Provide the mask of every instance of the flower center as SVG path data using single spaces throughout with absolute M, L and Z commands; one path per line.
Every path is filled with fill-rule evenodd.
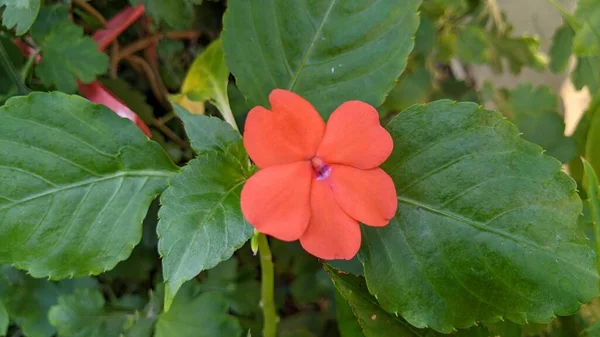
M 315 156 L 311 159 L 311 163 L 317 180 L 323 180 L 329 177 L 329 176 L 331 172 L 331 166 L 325 162 L 320 158 Z

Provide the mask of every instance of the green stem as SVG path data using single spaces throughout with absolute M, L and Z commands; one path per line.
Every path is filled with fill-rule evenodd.
M 279 319 L 277 315 L 274 299 L 274 268 L 272 260 L 272 256 L 268 241 L 264 234 L 260 234 L 258 240 L 258 245 L 260 257 L 261 271 L 261 304 L 263 312 L 264 323 L 263 330 L 263 337 L 276 337 L 277 331 L 277 326 Z
M 34 64 L 36 59 L 40 52 L 39 48 L 38 50 L 37 48 L 29 57 L 21 72 L 21 77 L 23 82 L 25 82 L 33 65 Z
M 215 104 L 221 113 L 224 120 L 232 126 L 235 130 L 239 130 L 229 103 L 226 91 L 224 94 L 217 92 L 215 99 Z
M 8 76 L 16 87 L 18 95 L 26 95 L 29 93 L 29 89 L 25 86 L 14 65 L 10 59 L 3 45 L 0 41 L 0 63 L 7 72 Z

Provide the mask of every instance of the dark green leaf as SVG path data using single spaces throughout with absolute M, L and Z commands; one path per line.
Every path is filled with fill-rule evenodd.
M 77 288 L 93 288 L 97 286 L 97 282 L 93 279 L 89 278 L 70 280 L 66 280 L 59 282 L 52 282 L 41 279 L 34 279 L 28 276 L 23 272 L 14 269 L 8 266 L 0 266 L 0 301 L 3 301 L 8 313 L 11 318 L 21 329 L 26 336 L 31 337 L 50 337 L 54 335 L 56 330 L 48 320 L 48 312 L 51 306 L 56 304 L 59 296 L 70 294 Z
M 432 51 L 435 45 L 436 33 L 436 28 L 434 22 L 426 16 L 421 16 L 420 21 L 419 27 L 416 33 L 415 38 L 415 44 L 413 52 L 418 53 L 425 55 L 429 55 Z
M 346 300 L 340 293 L 341 292 L 337 291 L 335 296 L 336 300 L 336 316 L 339 332 L 340 330 L 340 337 L 365 337 L 362 331 L 362 328 L 357 318 L 354 314 L 351 307 Z
M 228 8 L 224 21 L 223 43 L 227 64 L 236 78 L 238 86 L 247 98 L 250 106 L 268 106 L 268 95 L 275 88 L 288 89 L 301 95 L 313 104 L 323 116 L 328 116 L 339 105 L 347 100 L 358 99 L 376 106 L 380 105 L 405 67 L 407 57 L 413 47 L 413 37 L 418 25 L 417 10 L 421 0 L 407 0 L 401 1 L 341 0 L 313 1 L 271 0 L 259 2 L 241 0 L 228 1 Z
M 559 28 L 557 29 L 553 36 L 551 48 L 549 53 L 550 57 L 550 62 L 549 67 L 552 72 L 557 73 L 563 72 L 567 69 L 573 43 L 574 31 L 568 24 L 564 24 Z
M 228 314 L 228 303 L 220 294 L 212 292 L 204 293 L 193 296 L 183 289 L 175 299 L 169 311 L 160 314 L 156 327 L 155 337 L 233 337 L 242 335 L 242 329 L 237 319 Z
M 206 292 L 213 291 L 220 292 L 227 300 L 233 312 L 242 315 L 250 315 L 259 309 L 260 293 L 260 283 L 254 280 L 242 281 L 238 280 L 238 262 L 237 258 L 233 257 L 220 263 L 215 267 L 207 271 L 207 276 L 200 285 L 199 289 Z
M 146 97 L 143 93 L 129 85 L 130 84 L 121 79 L 102 79 L 101 82 L 105 86 L 121 100 L 128 107 L 133 111 L 140 116 L 143 121 L 147 124 L 152 124 L 154 117 L 153 108 L 146 101 Z
M 419 63 L 405 72 L 400 78 L 398 83 L 388 95 L 380 110 L 394 112 L 398 112 L 403 110 L 414 104 L 426 102 L 432 93 L 433 89 L 433 81 L 432 76 L 426 68 L 424 63 Z
M 70 22 L 69 17 L 69 11 L 68 7 L 56 4 L 57 5 L 47 5 L 42 7 L 38 18 L 35 23 L 31 28 L 31 36 L 37 41 L 41 41 L 47 38 L 51 35 L 52 28 L 57 25 Z
M 594 267 L 594 255 L 577 223 L 582 206 L 574 181 L 561 171 L 561 163 L 543 154 L 541 148 L 519 138 L 519 131 L 498 113 L 482 109 L 471 103 L 455 103 L 445 100 L 413 107 L 399 114 L 387 127 L 394 140 L 394 151 L 383 167 L 391 176 L 397 187 L 399 206 L 397 214 L 385 228 L 363 228 L 363 245 L 360 253 L 369 289 L 388 312 L 398 313 L 414 326 L 431 328 L 448 334 L 455 327 L 468 327 L 479 321 L 496 321 L 502 316 L 518 323 L 533 322 L 548 322 L 556 315 L 567 315 L 576 312 L 581 304 L 598 295 L 598 274 Z
M 49 277 L 54 279 L 102 273 L 128 257 L 142 235 L 142 221 L 152 200 L 165 189 L 169 179 L 176 173 L 177 169 L 160 146 L 146 138 L 133 123 L 119 117 L 106 107 L 93 104 L 83 98 L 59 93 L 36 93 L 23 97 L 12 98 L 0 110 L 0 172 L 0 186 L 0 263 L 11 263 L 19 268 L 28 270 L 34 277 Z
M 9 61 L 12 65 L 13 69 L 16 70 L 15 73 L 23 67 L 26 61 L 26 60 L 22 53 L 9 36 L 0 33 L 0 42 L 5 50 Z M 17 95 L 17 85 L 15 85 L 14 80 L 9 71 L 1 62 L 0 64 L 0 105 L 4 103 L 10 97 Z M 21 81 L 17 74 L 17 80 Z
M 40 0 L 0 0 L 0 9 L 5 6 L 6 6 L 2 14 L 2 22 L 5 27 L 9 29 L 15 28 L 16 35 L 22 35 L 27 32 L 34 22 L 38 14 L 40 7 Z
M 0 336 L 4 336 L 7 333 L 9 324 L 9 318 L 7 310 L 4 304 L 3 303 L 2 299 L 0 299 Z
M 247 158 L 241 159 L 227 152 L 212 152 L 201 155 L 190 162 L 172 182 L 161 198 L 162 207 L 159 213 L 160 219 L 157 230 L 160 237 L 159 251 L 163 259 L 163 271 L 166 287 L 165 307 L 168 309 L 178 290 L 184 282 L 193 278 L 203 270 L 214 267 L 220 262 L 227 259 L 252 236 L 253 230 L 242 215 L 240 207 L 240 195 L 242 187 L 249 175 Z
M 47 87 L 55 87 L 61 91 L 69 93 L 75 92 L 77 87 L 76 80 L 78 79 L 85 83 L 95 80 L 97 75 L 104 73 L 108 68 L 108 56 L 98 51 L 96 42 L 91 38 L 85 35 L 82 28 L 68 21 L 59 18 L 63 16 L 61 6 L 57 5 L 49 7 L 43 7 L 38 19 L 32 28 L 32 35 L 40 46 L 44 57 L 36 68 L 36 73 Z
M 105 301 L 101 292 L 96 289 L 78 289 L 74 294 L 63 296 L 58 299 L 58 304 L 52 307 L 48 314 L 49 319 L 52 325 L 56 326 L 60 336 L 65 337 L 115 337 L 120 336 L 129 317 L 133 312 L 128 314 L 123 312 L 109 312 L 104 309 Z
M 128 0 L 132 5 L 136 6 L 140 4 L 144 5 L 149 16 L 159 23 L 165 23 L 174 28 L 190 28 L 193 22 L 194 16 L 194 11 L 193 4 L 200 2 L 196 0 Z
M 404 336 L 408 337 L 419 336 L 425 336 L 428 331 L 421 331 L 412 326 L 403 319 L 390 314 L 380 307 L 376 300 L 368 291 L 365 283 L 362 277 L 346 274 L 326 265 L 324 265 L 336 288 L 348 303 L 359 322 L 365 337 L 397 336 Z

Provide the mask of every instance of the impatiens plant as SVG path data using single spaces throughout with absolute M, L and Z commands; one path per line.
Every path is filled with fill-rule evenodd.
M 294 1 L 266 0 L 22 1 L 0 0 L 0 222 L 0 336 L 55 337 L 170 337 L 258 337 L 593 336 L 600 334 L 600 201 L 598 177 L 600 167 L 600 0 L 580 0 L 572 14 L 553 0 L 548 4 L 563 16 L 546 56 L 535 37 L 516 35 L 496 0 L 352 0 Z M 475 64 L 499 73 L 526 70 L 566 72 L 576 88 L 588 90 L 591 100 L 573 134 L 566 134 L 561 99 L 549 86 L 520 83 L 502 89 L 471 75 Z

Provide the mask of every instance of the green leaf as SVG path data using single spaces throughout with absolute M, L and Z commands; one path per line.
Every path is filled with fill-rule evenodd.
M 432 52 L 435 45 L 436 33 L 436 28 L 434 22 L 426 16 L 421 16 L 420 19 L 419 27 L 415 35 L 415 45 L 413 51 L 415 53 L 419 53 L 423 55 L 428 55 Z
M 554 73 L 561 73 L 566 71 L 571 54 L 574 35 L 574 30 L 566 23 L 556 30 L 552 39 L 552 43 L 549 54 L 550 58 L 549 68 Z
M 178 28 L 183 29 L 191 27 L 194 19 L 194 4 L 197 4 L 202 0 L 129 0 L 131 5 L 136 6 L 140 4 L 144 5 L 149 16 L 159 23 L 165 23 L 174 28 Z
M 336 291 L 335 294 L 336 303 L 335 301 L 336 314 L 336 318 L 340 335 L 340 337 L 365 337 L 362 331 L 362 328 L 359 322 L 353 312 L 352 309 L 346 300 L 340 293 L 339 291 Z
M 573 15 L 575 19 L 581 26 L 577 29 L 573 42 L 573 49 L 574 53 L 580 56 L 591 56 L 600 53 L 600 2 L 597 0 L 580 0 Z
M 152 124 L 154 119 L 153 107 L 146 102 L 146 96 L 140 91 L 134 88 L 124 80 L 120 79 L 102 79 L 101 83 L 105 86 L 121 100 L 128 107 L 138 115 L 147 124 Z
M 169 311 L 161 313 L 156 326 L 155 337 L 219 337 L 242 336 L 242 328 L 236 318 L 228 314 L 228 303 L 220 294 L 212 292 L 204 293 L 197 295 L 192 294 L 184 288 L 176 297 Z
M 547 65 L 547 59 L 539 50 L 539 41 L 533 37 L 524 36 L 520 37 L 500 36 L 489 34 L 488 38 L 492 45 L 490 62 L 490 66 L 495 72 L 499 73 L 504 71 L 504 60 L 506 60 L 512 73 L 516 74 L 520 73 L 523 67 L 529 67 L 535 70 L 540 71 L 544 70 Z
M 397 313 L 417 328 L 427 326 L 447 334 L 454 328 L 468 327 L 479 321 L 495 321 L 503 317 L 519 323 L 532 322 L 548 322 L 556 315 L 568 315 L 577 311 L 580 304 L 598 296 L 598 274 L 594 267 L 594 256 L 577 222 L 582 206 L 574 181 L 561 171 L 561 162 L 543 154 L 541 148 L 519 138 L 519 130 L 496 112 L 485 110 L 472 103 L 456 103 L 445 100 L 411 107 L 400 114 L 386 126 L 394 140 L 394 151 L 383 167 L 390 175 L 397 188 L 399 207 L 397 213 L 388 226 L 381 228 L 363 228 L 363 243 L 360 253 L 369 290 L 388 312 Z
M 171 185 L 163 194 L 161 198 L 162 207 L 159 213 L 160 219 L 157 230 L 160 238 L 159 251 L 162 257 L 163 273 L 166 282 L 165 309 L 169 309 L 170 305 L 178 290 L 184 282 L 193 278 L 203 270 L 214 267 L 220 262 L 227 259 L 252 236 L 253 230 L 242 215 L 240 207 L 240 195 L 242 187 L 249 176 L 247 158 L 241 159 L 229 153 L 219 152 L 208 152 L 189 162 L 179 175 L 171 181 Z
M 9 316 L 6 308 L 1 299 L 0 300 L 0 336 L 3 336 L 7 334 L 9 323 Z
M 0 33 L 0 43 L 6 52 L 8 60 L 13 65 L 16 74 L 25 64 L 26 60 L 19 48 L 14 43 L 12 38 L 4 34 Z M 10 70 L 6 69 L 0 62 L 0 105 L 4 103 L 9 98 L 17 95 L 17 85 L 13 82 L 14 77 L 10 75 Z M 19 86 L 23 86 L 21 80 L 17 74 L 16 78 L 20 81 Z
M 238 279 L 238 262 L 237 258 L 233 257 L 220 263 L 215 267 L 207 271 L 207 276 L 199 286 L 199 289 L 206 292 L 215 291 L 223 295 L 226 299 L 233 312 L 242 315 L 251 315 L 259 309 L 260 295 L 260 283 L 254 280 L 240 282 Z
M 49 87 L 55 87 L 59 90 L 68 93 L 74 93 L 77 88 L 76 80 L 78 79 L 85 83 L 91 82 L 96 79 L 96 76 L 107 71 L 108 67 L 108 56 L 97 50 L 97 44 L 92 38 L 85 36 L 82 28 L 64 19 L 64 11 L 60 5 L 44 6 L 40 12 L 39 18 L 32 27 L 32 35 L 41 48 L 43 54 L 43 58 L 36 68 L 36 73 L 40 78 L 43 84 Z
M 63 296 L 58 299 L 58 304 L 52 307 L 48 314 L 49 319 L 52 325 L 56 326 L 60 336 L 65 337 L 117 337 L 123 331 L 128 318 L 128 314 L 121 312 L 116 312 L 110 313 L 105 310 L 105 301 L 101 292 L 96 289 L 78 289 L 74 294 Z
M 376 300 L 368 291 L 363 278 L 361 277 L 343 273 L 327 265 L 324 265 L 336 288 L 349 304 L 361 327 L 365 337 L 396 336 L 404 336 L 408 337 L 419 336 L 425 336 L 428 332 L 419 330 L 412 326 L 403 319 L 390 314 L 380 307 Z
M 468 64 L 481 64 L 486 62 L 490 59 L 491 45 L 485 31 L 481 27 L 470 25 L 460 31 L 456 43 L 456 48 L 457 56 L 463 61 Z
M 268 95 L 274 88 L 282 88 L 296 92 L 311 102 L 322 115 L 327 117 L 339 105 L 345 101 L 355 99 L 364 101 L 374 106 L 379 106 L 405 67 L 407 57 L 413 47 L 413 37 L 418 26 L 418 8 L 421 0 L 387 1 L 355 0 L 299 1 L 286 1 L 272 0 L 257 2 L 241 0 L 228 1 L 228 9 L 224 19 L 223 45 L 228 66 L 236 78 L 237 85 L 247 98 L 249 106 L 268 106 Z
M 421 103 L 425 103 L 429 98 L 433 91 L 433 81 L 431 73 L 428 71 L 424 62 L 418 62 L 415 66 L 408 69 L 400 78 L 397 85 L 390 92 L 379 110 L 394 112 L 398 112 L 403 110 L 414 104 Z
M 600 96 L 597 96 L 591 103 L 589 108 L 582 119 L 582 123 L 585 122 L 589 123 L 586 131 L 585 124 L 581 126 L 583 135 L 579 135 L 584 138 L 581 140 L 585 146 L 582 152 L 586 159 L 595 170 L 597 176 L 600 174 Z
M 34 22 L 38 14 L 40 7 L 40 0 L 0 0 L 0 8 L 6 6 L 2 14 L 2 24 L 8 29 L 15 28 L 16 35 L 22 35 L 27 32 Z
M 182 107 L 173 103 L 174 110 L 179 118 L 183 121 L 185 129 L 193 149 L 198 153 L 202 153 L 214 151 L 219 151 L 226 153 L 234 150 L 231 145 L 234 144 L 240 144 L 239 148 L 235 151 L 235 155 L 239 158 L 243 158 L 246 152 L 241 145 L 241 136 L 239 132 L 235 130 L 228 124 L 219 118 L 192 114 Z
M 0 299 L 4 304 L 9 315 L 16 325 L 18 325 L 26 336 L 31 337 L 51 337 L 56 333 L 56 329 L 52 326 L 48 320 L 48 312 L 51 307 L 57 303 L 58 297 L 64 295 L 72 293 L 76 288 L 93 288 L 97 286 L 97 282 L 93 279 L 89 278 L 70 280 L 64 280 L 60 282 L 53 282 L 42 279 L 35 279 L 30 277 L 23 272 L 19 271 L 8 266 L 0 266 Z
M 566 163 L 573 159 L 577 154 L 576 141 L 564 135 L 565 124 L 563 118 L 559 114 L 559 97 L 553 92 L 551 88 L 545 85 L 534 87 L 530 84 L 522 84 L 509 92 L 508 99 L 505 103 L 500 105 L 502 109 L 523 134 L 523 138 L 539 145 L 546 150 L 548 155 L 552 156 L 560 160 L 561 162 Z
M 182 86 L 180 96 L 185 96 L 192 101 L 200 102 L 209 101 L 224 115 L 231 115 L 232 113 L 228 103 L 227 90 L 229 71 L 225 63 L 221 41 L 222 40 L 218 39 L 211 43 L 205 51 L 197 57 L 188 72 Z
M 571 78 L 576 89 L 580 91 L 583 87 L 587 86 L 590 92 L 594 93 L 600 90 L 600 56 L 596 55 L 595 56 L 579 57 L 577 59 L 577 64 L 574 70 Z
M 585 186 L 588 198 L 588 201 L 593 221 L 594 237 L 596 256 L 600 255 L 600 203 L 599 184 L 598 179 L 591 164 L 587 160 L 583 159 L 582 160 L 584 168 Z M 599 273 L 600 273 L 600 257 L 596 257 L 596 266 Z
M 44 93 L 36 92 L 24 97 L 11 98 L 0 110 L 0 202 L 0 263 L 9 263 L 26 270 L 35 277 L 49 277 L 54 279 L 102 273 L 128 257 L 142 235 L 142 221 L 152 200 L 166 188 L 169 179 L 178 171 L 161 147 L 144 136 L 133 123 L 119 117 L 106 107 L 93 104 L 83 98 L 59 93 Z

